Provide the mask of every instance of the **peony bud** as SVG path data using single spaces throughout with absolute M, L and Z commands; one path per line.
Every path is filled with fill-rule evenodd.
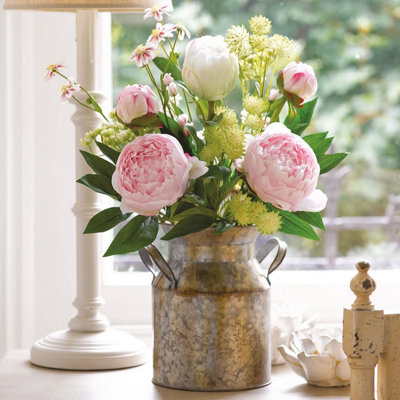
M 281 88 L 283 84 L 283 90 L 290 95 L 294 95 L 300 98 L 299 104 L 309 97 L 313 96 L 316 92 L 317 88 L 317 81 L 312 67 L 304 63 L 298 62 L 291 62 L 279 73 L 278 84 Z
M 238 60 L 235 54 L 230 53 L 222 35 L 218 36 L 204 36 L 190 41 L 186 49 L 185 58 L 182 70 L 182 77 L 187 87 L 200 98 L 210 101 L 215 101 L 223 98 L 235 87 L 239 74 Z
M 176 84 L 174 83 L 176 82 L 171 82 L 167 87 L 168 92 L 171 97 L 175 97 L 178 93 L 178 89 Z
M 171 83 L 175 81 L 174 80 L 171 74 L 170 73 L 166 73 L 163 78 L 163 83 L 166 87 L 167 86 Z
M 270 91 L 270 92 L 268 96 L 268 101 L 270 101 L 271 102 L 276 100 L 279 94 L 279 90 L 278 89 L 272 88 Z
M 140 125 L 145 124 L 153 120 L 156 116 L 159 110 L 159 105 L 155 93 L 146 85 L 133 84 L 135 85 L 125 87 L 120 93 L 117 99 L 116 108 L 116 113 L 119 119 L 125 124 L 130 125 L 138 124 Z

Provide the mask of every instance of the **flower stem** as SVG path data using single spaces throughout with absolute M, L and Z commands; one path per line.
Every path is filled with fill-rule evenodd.
M 198 100 L 194 100 L 196 101 L 196 104 L 198 108 L 199 109 L 201 114 L 204 121 L 206 120 L 206 116 L 204 114 L 202 107 L 200 105 Z
M 72 95 L 71 97 L 78 103 L 82 106 L 92 111 L 96 111 L 95 109 L 80 101 L 77 97 Z
M 94 108 L 92 108 L 88 106 L 80 101 L 74 96 L 72 96 L 79 104 L 95 112 L 97 112 L 108 122 L 109 122 L 108 118 L 105 116 L 101 107 L 97 102 L 95 99 L 85 88 L 74 81 L 74 84 L 79 85 L 79 86 L 82 90 L 88 97 L 91 101 L 91 105 L 92 104 Z M 66 80 L 70 80 L 68 77 L 57 70 L 53 69 L 53 71 Z
M 165 48 L 165 47 L 161 41 L 160 44 L 166 56 L 169 57 L 169 56 L 166 49 Z
M 209 101 L 208 104 L 208 120 L 210 121 L 214 118 L 215 114 L 215 101 Z
M 146 64 L 145 67 L 150 79 L 157 90 L 159 94 L 161 100 L 167 126 L 169 130 L 171 130 L 166 110 L 166 102 L 161 90 L 159 88 L 152 73 L 148 64 Z
M 190 109 L 189 103 L 187 97 L 187 95 L 185 89 L 182 89 L 186 105 L 189 117 L 191 121 L 193 121 Z
M 271 87 L 272 85 L 273 77 L 274 77 L 278 62 L 279 58 L 279 56 L 276 56 L 276 57 L 271 74 L 271 75 L 268 86 L 265 96 L 265 99 L 267 99 L 270 92 Z

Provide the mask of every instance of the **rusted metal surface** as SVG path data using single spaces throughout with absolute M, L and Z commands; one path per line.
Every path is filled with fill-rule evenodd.
M 179 389 L 202 391 L 219 391 L 249 389 L 270 384 L 270 288 L 257 260 L 255 252 L 255 243 L 258 233 L 256 227 L 236 227 L 221 235 L 214 235 L 210 229 L 169 241 L 169 259 L 167 264 L 173 272 L 173 280 L 164 263 L 152 249 L 148 248 L 151 257 L 167 275 L 159 274 L 153 282 L 154 338 L 154 367 L 153 382 L 159 385 Z M 285 252 L 279 243 L 281 260 Z

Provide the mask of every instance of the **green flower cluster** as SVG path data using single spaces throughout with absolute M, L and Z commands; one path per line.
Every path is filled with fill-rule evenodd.
M 245 148 L 245 138 L 243 130 L 240 128 L 236 114 L 233 110 L 226 107 L 219 107 L 215 110 L 217 116 L 223 115 L 221 120 L 217 125 L 205 127 L 204 136 L 206 140 L 206 145 L 203 149 L 200 155 L 201 160 L 210 163 L 217 159 L 221 159 L 223 155 L 232 160 L 238 159 L 243 156 Z
M 297 56 L 293 43 L 288 37 L 277 34 L 271 35 L 271 31 L 272 25 L 269 19 L 261 15 L 252 17 L 249 21 L 250 32 L 243 26 L 233 26 L 229 29 L 225 40 L 230 51 L 237 55 L 239 59 L 241 85 L 244 98 L 251 90 L 261 99 L 267 99 L 270 90 L 273 77 L 280 65 L 278 61 L 284 61 L 285 65 Z M 251 124 L 251 129 L 259 129 L 261 122 L 259 118 L 249 117 L 248 123 Z M 249 112 L 252 114 L 258 114 L 260 113 Z
M 91 148 L 93 141 L 100 141 L 106 145 L 120 152 L 124 146 L 134 140 L 137 136 L 135 132 L 125 126 L 116 120 L 115 113 L 111 112 L 110 114 L 111 122 L 104 123 L 98 128 L 94 130 L 87 132 L 85 136 L 81 140 L 81 145 L 87 147 Z
M 281 225 L 281 218 L 278 212 L 269 212 L 262 202 L 258 201 L 253 201 L 247 194 L 235 193 L 231 195 L 228 205 L 228 210 L 232 217 L 239 225 L 244 226 L 253 224 L 257 226 L 261 234 L 272 234 L 278 231 Z

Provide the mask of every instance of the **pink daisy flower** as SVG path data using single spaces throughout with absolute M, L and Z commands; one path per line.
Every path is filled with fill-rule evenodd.
M 157 23 L 155 29 L 153 29 L 147 43 L 157 46 L 160 42 L 165 40 L 166 37 L 172 37 L 173 35 L 172 31 L 176 30 L 174 25 L 170 24 L 166 24 L 164 25 L 160 23 Z
M 130 61 L 135 61 L 136 65 L 140 68 L 146 65 L 152 60 L 155 58 L 155 53 L 156 49 L 152 44 L 148 43 L 145 45 L 139 45 L 133 52 L 131 58 L 130 56 Z
M 46 76 L 46 80 L 53 78 L 57 70 L 58 71 L 59 71 L 65 67 L 64 65 L 60 64 L 50 64 L 50 65 L 46 67 L 47 72 Z
M 169 13 L 173 11 L 173 8 L 171 0 L 158 0 L 157 3 L 150 8 L 146 8 L 145 10 L 145 14 L 143 19 L 145 19 L 154 17 L 156 21 L 161 21 L 163 20 L 163 16 L 164 14 L 169 16 L 171 14 Z
M 181 23 L 177 23 L 174 27 L 177 31 L 178 32 L 178 36 L 179 40 L 183 40 L 185 38 L 185 34 L 189 39 L 191 36 L 191 35 L 188 29 Z
M 61 96 L 63 100 L 64 101 L 65 101 L 73 96 L 74 93 L 80 91 L 80 85 L 77 83 L 71 78 L 70 77 L 67 84 L 62 86 L 61 89 L 62 94 Z

